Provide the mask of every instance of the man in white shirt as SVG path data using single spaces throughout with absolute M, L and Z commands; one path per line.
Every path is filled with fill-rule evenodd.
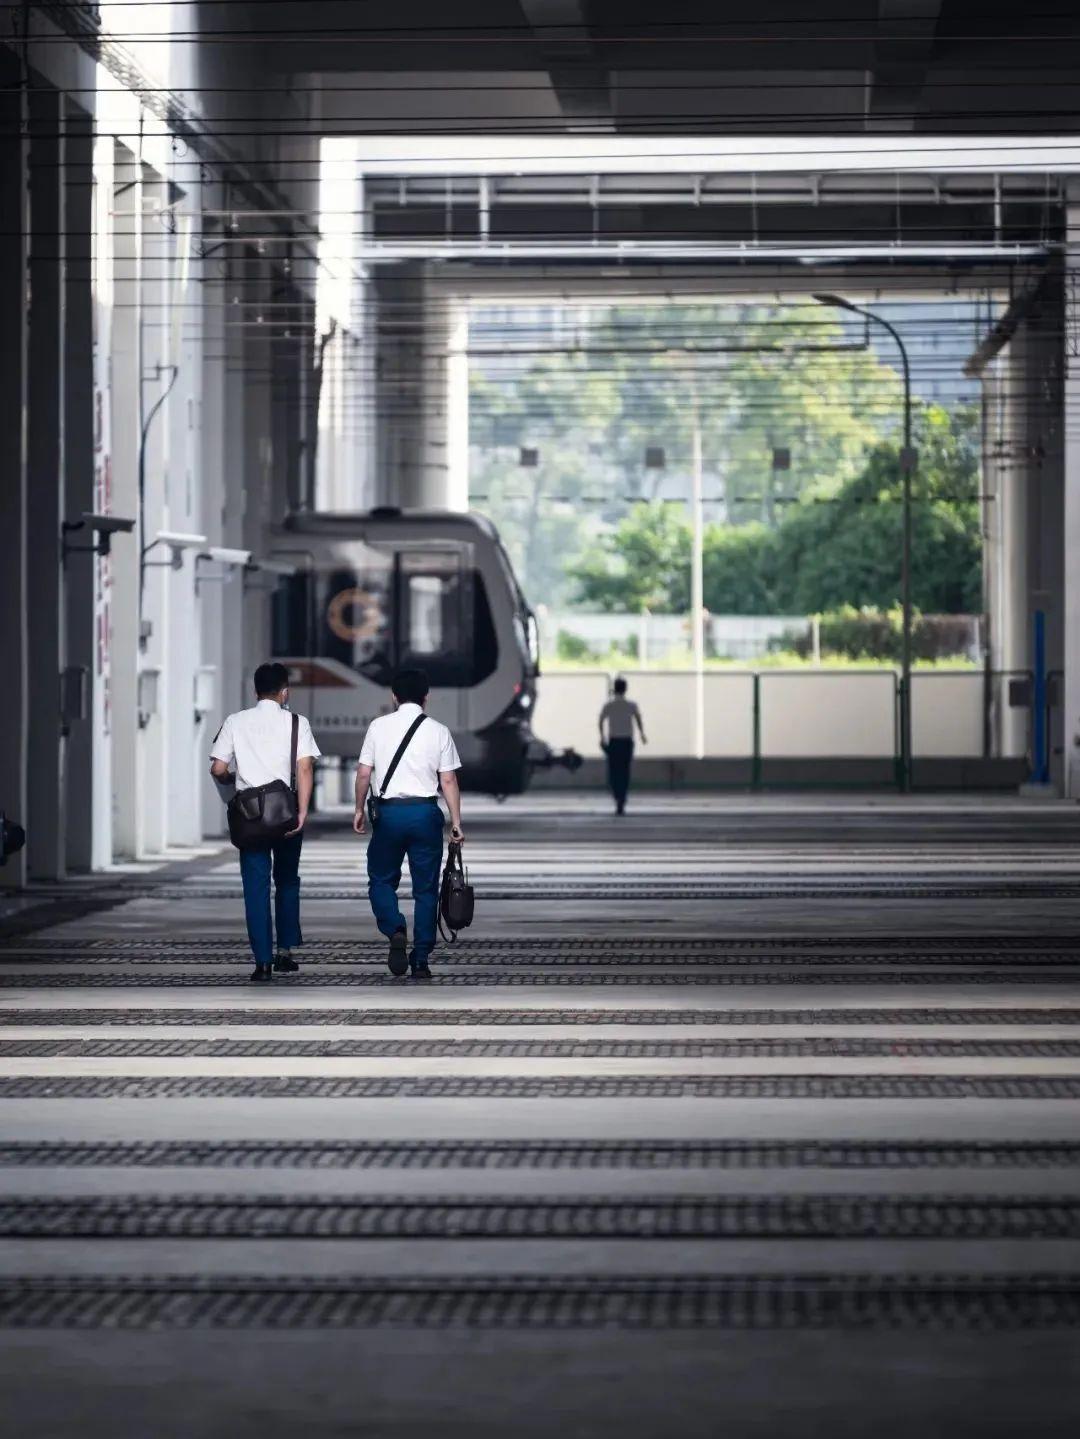
M 624 815 L 630 782 L 630 775 L 634 749 L 634 726 L 638 730 L 642 743 L 647 743 L 641 714 L 636 703 L 626 698 L 627 681 L 620 677 L 613 683 L 613 695 L 600 710 L 599 721 L 601 747 L 607 757 L 609 786 L 616 804 L 616 815 Z
M 461 763 L 450 730 L 424 713 L 429 689 L 426 673 L 418 669 L 399 669 L 391 685 L 396 712 L 373 719 L 365 736 L 356 773 L 354 829 L 360 835 L 367 829 L 366 803 L 370 787 L 378 798 L 379 815 L 368 844 L 367 859 L 369 897 L 378 928 L 390 941 L 388 962 L 391 973 L 400 978 L 410 969 L 415 980 L 431 979 L 429 959 L 436 940 L 440 871 L 443 849 L 443 819 L 436 794 L 440 786 L 451 817 L 453 842 L 462 842 L 459 783 L 456 775 Z M 404 858 L 408 856 L 414 899 L 414 944 L 408 954 L 407 926 L 396 896 Z M 412 730 L 412 737 L 387 782 L 386 777 L 401 744 Z
M 303 834 L 313 788 L 313 762 L 320 754 L 307 719 L 299 716 L 296 775 L 298 829 L 270 846 L 239 850 L 248 935 L 255 962 L 252 981 L 271 981 L 274 972 L 291 973 L 299 969 L 291 951 L 301 945 L 299 865 Z M 257 705 L 229 715 L 220 728 L 211 749 L 211 774 L 221 784 L 234 780 L 238 791 L 278 781 L 290 783 L 292 715 L 288 710 L 288 671 L 278 662 L 258 666 L 254 676 Z M 275 958 L 270 901 L 271 871 L 274 879 L 277 953 Z

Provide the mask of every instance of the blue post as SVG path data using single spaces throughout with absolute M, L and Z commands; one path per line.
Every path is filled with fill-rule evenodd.
M 1033 744 L 1032 783 L 1047 784 L 1049 780 L 1049 763 L 1047 737 L 1047 683 L 1045 627 L 1045 612 L 1037 609 L 1034 613 L 1034 631 L 1032 721 Z

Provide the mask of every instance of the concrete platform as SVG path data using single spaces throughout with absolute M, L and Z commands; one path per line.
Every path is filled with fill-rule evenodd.
M 219 849 L 28 895 L 0 921 L 0 1385 L 21 1433 L 66 1436 L 533 1435 L 1068 1435 L 1080 1416 L 1080 1105 L 1080 889 L 1080 810 L 1004 799 L 647 795 L 619 822 L 599 797 L 546 794 L 467 809 L 468 858 L 479 893 L 478 920 L 423 987 L 390 980 L 363 899 L 363 847 L 333 814 L 318 819 L 304 848 L 304 969 L 266 989 L 250 986 L 234 855 Z M 301 1093 L 326 1079 L 342 1092 Z

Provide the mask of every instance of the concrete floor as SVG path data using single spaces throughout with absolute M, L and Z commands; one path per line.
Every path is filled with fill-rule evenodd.
M 53 1436 L 502 1435 L 758 1436 L 1067 1435 L 1080 1423 L 1080 810 L 1008 800 L 648 796 L 617 822 L 599 798 L 546 795 L 467 808 L 468 858 L 479 893 L 479 920 L 424 988 L 390 981 L 362 897 L 362 847 L 333 815 L 320 818 L 304 849 L 304 971 L 267 989 L 248 985 L 235 860 L 230 850 L 38 894 L 11 908 L 0 963 L 0 1309 L 0 1433 Z M 121 1280 L 136 1294 L 198 1283 L 227 1295 L 261 1283 L 315 1297 L 336 1285 L 382 1293 L 424 1286 L 425 1304 L 335 1319 L 312 1307 L 187 1320 L 125 1306 Z M 677 1320 L 630 1314 L 617 1296 L 636 1283 L 647 1289 L 741 1287 L 750 1305 L 725 1321 L 688 1307 Z M 790 1294 L 807 1285 L 869 1293 L 869 1306 L 822 1318 L 791 1307 Z M 1037 1275 L 1072 1297 L 1063 1309 L 1024 1309 L 1016 1300 Z M 555 1288 L 555 1307 L 500 1308 L 491 1292 Z M 73 895 L 109 906 L 49 925 Z M 962 1294 L 995 1285 L 999 1300 L 968 1312 Z M 610 1306 L 588 1316 L 566 1296 L 585 1290 Z M 47 1282 L 59 1303 L 34 1310 L 26 1298 Z M 469 1283 L 489 1297 L 454 1305 L 452 1294 Z M 914 1283 L 930 1296 L 907 1307 L 895 1297 Z

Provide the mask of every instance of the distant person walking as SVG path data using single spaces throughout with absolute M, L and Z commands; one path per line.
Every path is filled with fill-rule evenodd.
M 398 978 L 410 970 L 415 980 L 431 980 L 429 960 L 435 945 L 443 842 L 443 818 L 436 795 L 440 786 L 450 814 L 453 842 L 462 842 L 460 795 L 457 773 L 461 763 L 451 733 L 445 726 L 424 714 L 430 685 L 422 669 L 400 669 L 393 677 L 391 688 L 396 712 L 373 719 L 365 736 L 356 773 L 354 831 L 362 835 L 369 825 L 367 807 L 370 788 L 377 812 L 367 850 L 369 900 L 379 929 L 389 940 L 388 966 Z M 405 857 L 409 862 L 414 902 L 413 950 L 408 951 L 407 925 L 398 903 L 397 890 Z
M 271 982 L 274 972 L 293 973 L 300 967 L 291 953 L 301 945 L 299 865 L 303 835 L 313 787 L 313 762 L 320 754 L 307 719 L 299 715 L 296 770 L 298 828 L 274 843 L 238 850 L 248 935 L 255 962 L 252 981 Z M 223 788 L 234 782 L 238 791 L 270 784 L 276 780 L 291 784 L 292 715 L 288 710 L 288 671 L 280 663 L 264 663 L 254 673 L 255 706 L 229 715 L 220 728 L 211 749 L 211 774 Z M 271 874 L 274 882 L 277 949 L 275 956 L 270 900 Z
M 629 790 L 634 747 L 634 726 L 636 725 L 642 744 L 647 743 L 640 711 L 636 703 L 626 698 L 627 684 L 626 679 L 618 678 L 613 683 L 613 695 L 600 710 L 599 723 L 601 747 L 607 756 L 608 784 L 615 802 L 617 815 L 624 815 Z

